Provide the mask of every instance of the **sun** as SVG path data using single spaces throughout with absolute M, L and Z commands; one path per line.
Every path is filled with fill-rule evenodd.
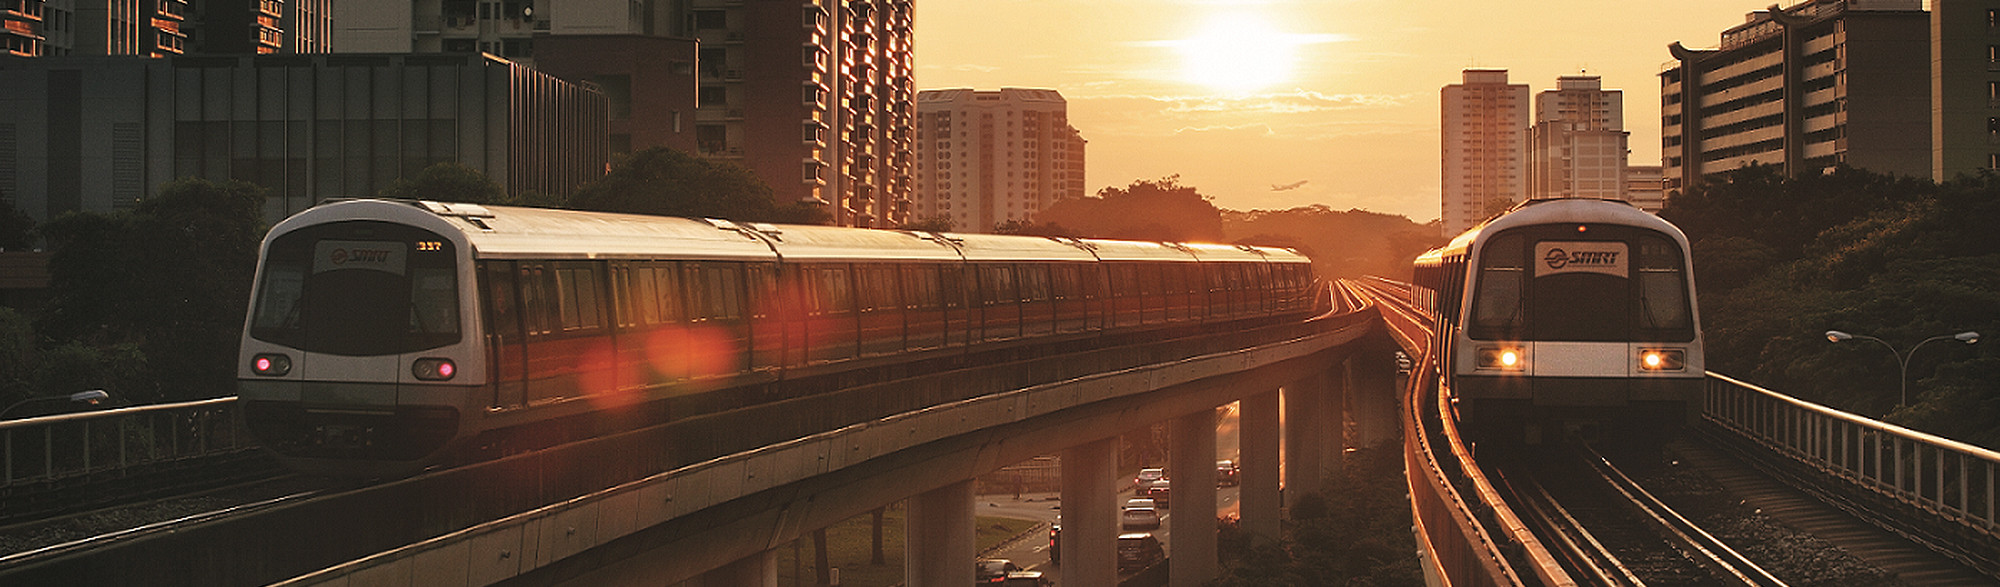
M 1208 22 L 1196 36 L 1175 43 L 1184 58 L 1183 80 L 1226 93 L 1249 93 L 1291 80 L 1297 59 L 1296 50 L 1298 39 L 1281 31 L 1263 19 L 1249 15 L 1222 15 Z

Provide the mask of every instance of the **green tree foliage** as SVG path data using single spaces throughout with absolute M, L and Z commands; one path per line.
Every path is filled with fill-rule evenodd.
M 260 240 L 265 229 L 262 218 L 263 188 L 246 182 L 181 179 L 163 185 L 158 195 L 142 200 L 130 214 L 69 213 L 44 227 L 53 251 L 50 267 L 52 302 L 38 327 L 44 338 L 99 352 L 104 360 L 140 362 L 151 385 L 145 389 L 111 389 L 131 402 L 188 399 L 225 395 L 233 388 L 235 355 Z M 143 357 L 133 357 L 122 344 L 138 350 Z
M 1193 187 L 1180 185 L 1178 174 L 1157 180 L 1138 180 L 1124 188 L 1106 187 L 1093 197 L 1060 200 L 1035 215 L 1036 221 L 1068 227 L 1076 232 L 1073 236 L 1158 241 L 1223 242 L 1226 237 L 1222 228 L 1221 211 Z
M 1768 167 L 1752 167 L 1670 199 L 1662 215 L 1686 230 L 1692 243 L 1709 369 L 1837 408 L 1990 447 L 2000 446 L 2000 352 L 1990 341 L 1970 346 L 1951 341 L 1932 342 L 1910 359 L 1910 406 L 1899 409 L 1900 388 L 1898 363 L 1886 348 L 1869 341 L 1829 343 L 1822 333 L 1834 329 L 1880 337 L 1903 351 L 1930 336 L 1973 330 L 1991 337 L 2000 332 L 2000 242 L 1990 238 L 1992 218 L 2000 218 L 2000 177 L 1989 174 L 1938 184 L 1841 168 L 1829 174 L 1786 179 Z
M 448 202 L 459 202 L 481 204 L 511 204 L 502 186 L 477 170 L 455 162 L 440 162 L 423 169 L 414 177 L 399 178 L 380 193 L 381 197 Z
M 956 224 L 946 214 L 928 217 L 918 218 L 904 224 L 899 228 L 914 231 L 937 232 L 953 232 Z
M 31 217 L 14 206 L 12 202 L 4 198 L 4 194 L 0 194 L 0 251 L 20 251 L 29 250 L 33 243 L 35 223 Z
M 34 395 L 35 388 L 32 384 L 37 355 L 32 322 L 25 316 L 9 308 L 0 307 L 0 408 Z
M 1257 540 L 1244 535 L 1236 525 L 1225 521 L 1218 550 L 1224 564 L 1223 576 L 1211 584 L 1224 587 L 1350 585 L 1417 585 L 1423 582 L 1417 559 L 1409 554 L 1417 549 L 1409 529 L 1411 515 L 1402 478 L 1400 444 L 1393 443 L 1382 447 L 1356 450 L 1327 483 L 1323 491 L 1302 496 L 1290 510 L 1290 518 L 1280 541 Z
M 1415 255 L 1443 243 L 1436 226 L 1418 225 L 1405 217 L 1359 210 L 1335 211 L 1322 204 L 1280 211 L 1225 212 L 1223 216 L 1224 230 L 1237 243 L 1293 247 L 1313 257 L 1317 273 L 1327 276 L 1353 277 L 1376 275 L 1407 280 Z
M 1009 220 L 994 225 L 992 233 L 997 234 L 1062 237 L 1077 236 L 1077 232 L 1069 229 L 1053 222 L 1035 222 L 1019 220 Z
M 828 218 L 821 206 L 794 202 L 781 205 L 773 201 L 773 191 L 749 170 L 729 163 L 702 158 L 662 147 L 656 147 L 633 153 L 614 166 L 606 176 L 583 187 L 570 198 L 569 206 L 575 209 L 670 216 L 719 218 L 737 221 L 806 224 L 824 224 Z

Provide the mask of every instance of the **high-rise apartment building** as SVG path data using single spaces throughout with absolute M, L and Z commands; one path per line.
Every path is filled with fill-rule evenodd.
M 1922 177 L 1932 174 L 1931 102 L 1930 17 L 1920 0 L 1810 0 L 1785 8 L 1752 12 L 1742 24 L 1723 31 L 1719 49 L 1689 49 L 1676 42 L 1669 47 L 1675 60 L 1662 71 L 1662 158 L 1665 187 L 1670 193 L 1698 184 L 1705 177 L 1755 163 L 1782 165 L 1787 174 L 1819 173 L 1840 163 L 1883 173 Z
M 1959 175 L 1976 173 L 1982 170 L 2000 170 L 2000 47 L 2000 4 L 2000 0 L 1930 0 L 1931 47 L 1932 179 L 1945 182 Z
M 196 53 L 252 54 L 326 52 L 330 41 L 332 0 L 212 0 L 194 3 L 184 0 L 0 0 L 0 55 L 28 56 L 101 55 L 133 55 L 155 57 Z
M 917 95 L 917 125 L 912 220 L 948 219 L 960 231 L 984 232 L 1005 221 L 1029 221 L 1040 210 L 1062 199 L 1084 196 L 1084 139 L 1067 121 L 1067 103 L 1056 90 L 1015 88 L 986 91 L 963 89 L 924 90 Z
M 1627 166 L 1625 173 L 1625 200 L 1645 211 L 1658 213 L 1664 206 L 1665 196 L 1662 179 L 1662 167 L 1657 165 L 1647 166 Z
M 1574 198 L 1625 199 L 1625 177 L 1628 133 L 1622 127 L 1622 90 L 1603 90 L 1599 76 L 1559 76 L 1557 89 L 1540 92 L 1535 99 L 1535 122 L 1529 133 L 1528 164 L 1528 198 Z
M 613 149 L 623 149 L 621 134 L 634 150 L 658 145 L 679 146 L 673 133 L 691 132 L 697 153 L 746 166 L 772 187 L 779 202 L 801 201 L 826 204 L 836 225 L 890 227 L 905 221 L 910 191 L 910 129 L 914 112 L 912 1 L 806 0 L 789 4 L 735 0 L 540 0 L 408 2 L 404 0 L 342 0 L 337 7 L 335 45 L 338 51 L 399 52 L 486 52 L 539 67 L 563 78 L 604 84 L 615 113 L 623 93 L 634 115 L 692 110 L 689 116 L 668 116 L 666 122 L 634 123 L 634 127 L 675 129 L 667 133 L 612 129 Z M 676 38 L 700 46 L 692 63 L 674 57 L 651 63 L 667 73 L 617 72 L 565 58 L 562 63 L 538 64 L 539 44 L 570 42 L 568 36 L 612 37 L 622 35 Z M 685 76 L 696 78 L 692 94 L 679 94 L 677 80 L 649 86 L 640 79 Z M 669 55 L 694 49 L 686 45 L 644 50 Z M 559 52 L 574 57 L 581 48 L 573 44 Z
M 1445 234 L 1450 235 L 1463 231 L 1483 220 L 1489 203 L 1497 199 L 1520 201 L 1526 193 L 1525 154 L 1529 124 L 1529 90 L 1525 84 L 1509 84 L 1505 69 L 1468 69 L 1463 71 L 1463 83 L 1448 85 L 1442 89 L 1441 159 L 1442 223 Z
M 560 196 L 604 172 L 605 102 L 601 93 L 504 60 L 482 55 L 326 54 L 309 56 L 265 55 L 146 57 L 130 56 L 0 57 L 0 137 L 0 195 L 40 222 L 76 210 L 101 212 L 128 209 L 169 180 L 186 177 L 244 180 L 268 188 L 265 217 L 275 222 L 326 198 L 370 196 L 438 162 L 454 162 L 482 172 L 515 197 L 531 191 Z

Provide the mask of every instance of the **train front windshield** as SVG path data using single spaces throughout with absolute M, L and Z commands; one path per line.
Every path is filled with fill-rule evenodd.
M 252 338 L 305 351 L 354 356 L 397 354 L 434 348 L 458 342 L 461 336 L 453 244 L 434 233 L 409 226 L 375 221 L 347 221 L 304 228 L 275 238 L 267 251 L 250 330 Z
M 1488 240 L 1481 255 L 1468 335 L 1473 339 L 1490 340 L 1610 342 L 1623 341 L 1691 341 L 1695 334 L 1682 255 L 1676 241 L 1656 232 L 1628 227 L 1560 225 L 1523 227 L 1507 231 Z

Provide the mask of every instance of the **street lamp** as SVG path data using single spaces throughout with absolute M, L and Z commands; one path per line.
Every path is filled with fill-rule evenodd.
M 31 398 L 21 400 L 0 410 L 0 419 L 4 419 L 6 414 L 19 406 L 34 402 L 47 401 L 68 401 L 78 403 L 96 404 L 109 397 L 108 392 L 100 389 L 73 393 L 66 396 L 55 396 Z
M 1853 334 L 1836 330 L 1829 330 L 1824 334 L 1829 341 L 1835 343 L 1858 338 L 1875 341 L 1887 347 L 1898 360 L 1900 373 L 1899 380 L 1902 390 L 1902 398 L 1899 403 L 1899 408 L 1907 404 L 1907 366 L 1910 358 L 1916 350 L 1929 342 L 1948 339 L 1957 340 L 1969 345 L 1978 342 L 1980 335 L 1972 330 L 1951 335 L 1941 335 L 1928 338 L 1911 347 L 1908 352 L 1899 352 L 1889 343 L 1877 337 Z

